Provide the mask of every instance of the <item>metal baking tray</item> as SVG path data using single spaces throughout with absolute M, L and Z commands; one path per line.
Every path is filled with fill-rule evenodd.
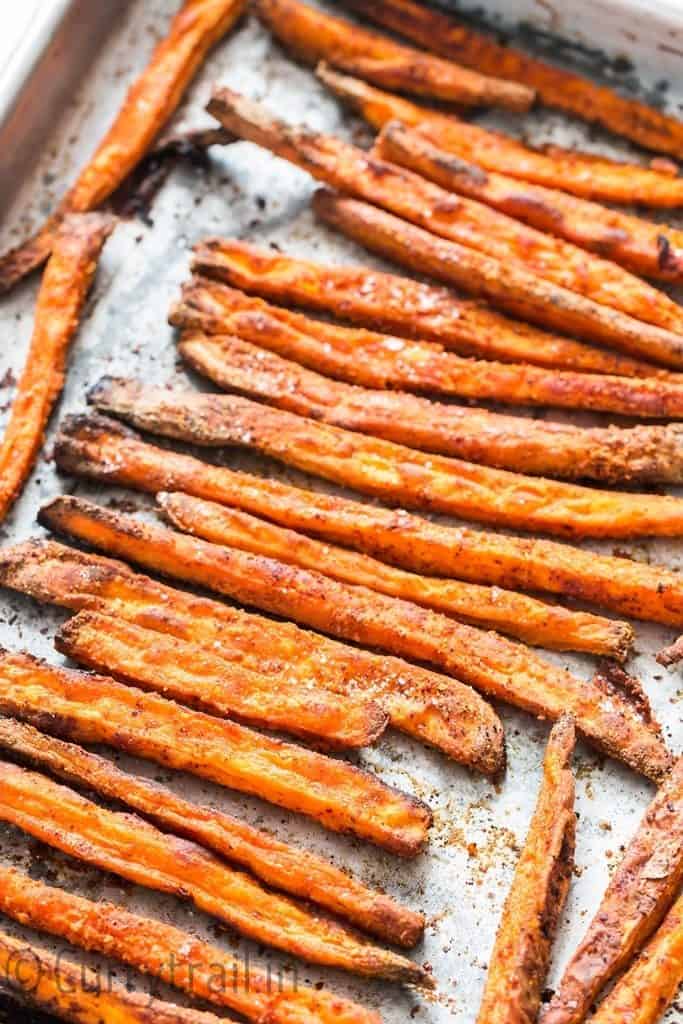
M 368 882 L 425 911 L 429 922 L 417 958 L 432 965 L 439 991 L 431 998 L 303 965 L 255 947 L 182 903 L 139 889 L 57 855 L 11 829 L 0 826 L 0 856 L 75 891 L 116 900 L 180 924 L 261 963 L 296 970 L 301 981 L 324 984 L 381 1010 L 386 1023 L 471 1024 L 475 1019 L 498 918 L 534 804 L 547 725 L 508 708 L 500 708 L 508 738 L 509 767 L 504 782 L 495 787 L 399 734 L 391 733 L 358 759 L 386 780 L 429 801 L 436 818 L 428 851 L 415 862 L 402 862 L 351 839 L 332 836 L 300 818 L 186 776 L 173 775 L 147 763 L 116 759 L 144 774 L 161 778 L 187 795 L 231 809 L 287 838 L 332 857 Z M 41 457 L 24 494 L 0 531 L 2 543 L 41 533 L 34 520 L 40 503 L 58 492 L 76 492 L 106 503 L 123 500 L 145 515 L 151 505 L 145 498 L 58 477 L 51 460 L 51 438 L 62 415 L 84 409 L 86 390 L 105 373 L 136 375 L 149 382 L 203 386 L 180 367 L 165 314 L 188 270 L 188 247 L 203 236 L 224 233 L 329 262 L 382 263 L 314 222 L 308 206 L 313 184 L 304 174 L 247 143 L 212 152 L 210 169 L 178 167 L 154 202 L 150 223 L 123 221 L 108 244 L 72 357 L 66 388 Z M 0 243 L 2 250 L 38 224 L 87 158 L 178 5 L 178 0 L 112 0 L 104 5 L 78 1 L 57 5 L 61 16 L 27 45 L 21 76 L 14 75 L 0 100 L 0 206 L 3 216 Z M 494 22 L 519 31 L 539 45 L 582 61 L 620 85 L 657 96 L 674 110 L 683 99 L 681 63 L 671 54 L 683 37 L 683 12 L 678 2 L 651 6 L 602 0 L 569 4 L 491 1 L 486 9 Z M 653 792 L 648 782 L 581 746 L 577 754 L 578 867 L 560 929 L 548 986 L 552 986 L 595 909 L 609 877 Z M 252 18 L 212 54 L 176 121 L 194 128 L 210 122 L 203 109 L 212 82 L 222 82 L 261 100 L 287 119 L 356 138 L 362 129 L 306 71 L 292 62 Z M 668 629 L 640 624 L 632 670 L 641 677 L 674 750 L 683 748 L 681 675 L 658 668 L 652 654 L 673 636 Z M 33 277 L 0 303 L 0 428 L 4 420 L 30 335 L 37 282 Z M 51 640 L 64 614 L 0 591 L 0 645 L 28 650 L 58 662 Z M 534 142 L 551 141 L 616 154 L 629 148 L 553 112 L 536 111 L 506 126 Z M 658 541 L 621 545 L 632 557 L 681 567 L 683 544 Z M 227 450 L 214 456 L 230 464 L 313 486 L 322 485 L 247 454 Z M 586 675 L 592 669 L 589 659 L 551 654 L 547 657 Z M 669 1011 L 666 1024 L 681 1020 L 681 1005 Z M 633 62 L 621 80 L 614 68 L 624 68 L 624 55 Z M 150 980 L 134 978 L 134 983 L 149 991 Z M 558 47 L 557 32 L 573 45 Z

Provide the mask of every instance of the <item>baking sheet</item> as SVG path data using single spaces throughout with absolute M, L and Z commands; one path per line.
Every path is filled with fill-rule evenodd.
M 76 892 L 113 899 L 189 928 L 260 964 L 296 971 L 301 982 L 321 983 L 380 1010 L 387 1024 L 416 1020 L 436 1024 L 473 1024 L 498 919 L 533 807 L 548 727 L 519 712 L 500 708 L 507 731 L 509 766 L 505 780 L 496 788 L 396 732 L 389 733 L 358 759 L 386 780 L 429 801 L 436 818 L 428 851 L 415 862 L 404 862 L 351 839 L 333 836 L 306 820 L 185 776 L 172 775 L 151 764 L 117 757 L 119 763 L 166 782 L 192 798 L 212 802 L 336 860 L 368 882 L 427 912 L 426 937 L 415 958 L 432 965 L 439 992 L 429 999 L 387 985 L 361 982 L 339 972 L 320 970 L 259 949 L 181 902 L 153 894 L 59 856 L 10 828 L 0 826 L 0 856 Z M 67 385 L 46 446 L 28 487 L 0 532 L 3 543 L 42 533 L 34 518 L 41 503 L 58 492 L 75 493 L 149 514 L 150 502 L 140 496 L 58 477 L 51 459 L 51 438 L 61 416 L 85 409 L 85 391 L 105 373 L 137 376 L 149 382 L 204 386 L 180 367 L 165 314 L 188 270 L 188 248 L 204 235 L 225 234 L 325 261 L 383 264 L 314 222 L 307 205 L 314 185 L 304 174 L 245 142 L 212 153 L 211 169 L 177 168 L 154 203 L 151 224 L 123 222 L 108 244 L 73 353 Z M 42 139 L 24 183 L 11 203 L 0 237 L 2 250 L 38 224 L 87 158 L 177 6 L 177 0 L 136 0 L 121 7 L 99 56 L 65 106 L 53 132 Z M 650 784 L 581 745 L 577 754 L 578 868 L 560 927 L 549 987 L 581 936 L 623 848 L 653 794 Z M 292 63 L 254 20 L 250 20 L 210 58 L 176 123 L 195 128 L 211 122 L 202 109 L 215 80 L 261 100 L 285 118 L 358 140 L 369 138 L 363 125 L 346 115 L 306 70 Z M 674 635 L 667 628 L 640 625 L 632 670 L 641 677 L 674 750 L 683 748 L 681 673 L 658 668 L 652 654 Z M 37 280 L 33 277 L 0 304 L 0 428 L 4 422 L 30 334 Z M 26 649 L 59 663 L 51 641 L 65 614 L 0 591 L 0 645 Z M 508 124 L 532 141 L 584 144 L 608 153 L 626 152 L 585 127 L 549 112 L 536 112 Z M 658 541 L 618 546 L 632 557 L 681 567 L 683 544 Z M 322 485 L 248 454 L 227 451 L 211 458 L 317 488 Z M 588 675 L 591 659 L 549 654 L 551 660 Z M 683 94 L 683 80 L 670 86 L 671 102 Z M 667 1024 L 681 1019 L 681 1003 L 669 1010 Z M 0 202 L 7 197 L 7 176 L 0 178 Z M 150 981 L 136 978 L 134 982 L 149 991 Z

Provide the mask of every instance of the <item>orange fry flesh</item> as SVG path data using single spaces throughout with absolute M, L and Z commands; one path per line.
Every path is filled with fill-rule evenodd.
M 227 787 L 258 796 L 272 803 L 311 816 L 331 830 L 352 832 L 399 854 L 415 855 L 424 843 L 431 816 L 424 804 L 381 783 L 377 778 L 342 761 L 248 730 L 238 724 L 184 708 L 166 699 L 107 679 L 49 666 L 27 656 L 4 653 L 0 662 L 3 685 L 0 706 L 5 712 L 86 743 L 104 743 L 178 770 L 184 770 Z
M 524 538 L 441 525 L 409 513 L 299 488 L 274 480 L 199 463 L 196 459 L 146 444 L 115 421 L 76 418 L 66 422 L 57 447 L 57 461 L 65 472 L 136 489 L 178 490 L 238 508 L 282 525 L 349 548 L 355 548 L 388 563 L 431 576 L 446 576 L 523 591 L 542 591 L 574 597 L 633 617 L 677 627 L 683 626 L 683 585 L 677 572 L 624 558 L 604 555 L 544 539 Z M 8 586 L 24 579 L 21 561 L 7 554 L 0 579 Z
M 56 233 L 54 250 L 44 275 L 36 306 L 33 333 L 25 365 L 19 380 L 5 431 L 0 444 L 0 522 L 4 519 L 10 507 L 21 492 L 35 462 L 42 444 L 45 428 L 55 403 L 63 387 L 69 346 L 78 327 L 80 316 L 96 270 L 100 252 L 114 226 L 114 220 L 108 216 L 92 214 L 66 218 Z
M 57 209 L 36 235 L 0 258 L 0 294 L 9 290 L 22 278 L 46 261 L 55 241 L 55 234 L 63 217 L 70 212 L 87 212 L 95 209 L 110 197 L 147 152 L 161 130 L 179 105 L 185 91 L 211 48 L 234 26 L 246 7 L 246 0 L 184 0 L 166 35 L 157 46 L 146 68 L 132 85 L 112 125 L 88 163 Z
M 566 715 L 552 728 L 545 754 L 542 781 L 534 814 L 504 907 L 489 965 L 485 991 L 477 1019 L 478 1024 L 535 1024 L 540 1007 L 542 991 L 550 959 L 551 947 L 566 898 L 574 865 L 575 825 L 574 803 L 575 787 L 571 764 L 575 738 L 573 720 Z
M 181 798 L 175 792 L 147 779 L 124 772 L 110 761 L 79 746 L 45 734 L 28 724 L 3 717 L 0 721 L 0 748 L 24 763 L 57 777 L 70 786 L 88 789 L 104 797 L 124 804 L 163 828 L 216 852 L 231 862 L 249 870 L 266 885 L 316 903 L 386 941 L 410 948 L 420 940 L 424 926 L 423 916 L 400 905 L 388 896 L 366 887 L 329 862 L 305 850 L 291 846 L 231 815 Z
M 233 868 L 195 843 L 164 832 L 132 814 L 108 810 L 42 774 L 0 761 L 0 818 L 66 854 L 150 889 L 191 901 L 197 908 L 233 926 L 241 933 L 312 962 L 337 966 L 359 974 L 415 983 L 428 976 L 422 968 L 400 955 L 377 946 L 336 921 L 308 910 L 304 905 L 265 889 L 248 875 Z
M 509 136 L 460 119 L 451 113 L 446 115 L 440 110 L 419 106 L 404 98 L 376 88 L 361 79 L 345 75 L 321 63 L 317 70 L 318 78 L 379 132 L 389 120 L 398 120 L 419 130 L 422 135 L 441 148 L 488 170 L 505 174 L 510 177 L 574 195 L 589 200 L 675 209 L 683 205 L 683 182 L 680 178 L 640 165 L 625 163 L 581 152 L 555 149 L 536 150 Z
M 321 59 L 327 59 L 336 66 L 387 87 L 465 106 L 493 105 L 519 112 L 528 110 L 534 99 L 533 90 L 489 76 L 484 76 L 399 43 L 386 36 L 368 30 L 296 0 L 257 0 L 255 7 L 258 16 L 279 41 L 305 63 L 315 65 Z
M 62 627 L 57 638 L 58 649 L 74 660 L 92 669 L 133 683 L 218 716 L 233 717 L 252 725 L 281 730 L 330 747 L 343 749 L 369 745 L 383 732 L 389 717 L 378 704 L 361 700 L 359 695 L 347 697 L 342 703 L 337 695 L 325 690 L 304 690 L 295 682 L 280 678 L 275 689 L 271 677 L 231 663 L 196 645 L 94 612 L 81 612 Z
M 534 89 L 542 103 L 598 124 L 649 149 L 683 159 L 683 122 L 637 100 L 625 98 L 607 87 L 598 85 L 575 73 L 556 67 L 512 47 L 497 42 L 492 36 L 461 23 L 449 16 L 411 0 L 343 0 L 351 9 L 431 50 L 483 73 L 491 73 Z
M 192 996 L 236 1011 L 258 1024 L 266 1020 L 276 1024 L 379 1024 L 378 1015 L 350 1001 L 298 985 L 293 989 L 283 978 L 275 982 L 265 972 L 250 965 L 247 971 L 243 961 L 171 925 L 135 914 L 116 904 L 84 898 L 37 880 L 14 868 L 1 866 L 0 871 L 0 911 L 22 924 L 64 939 L 84 950 L 111 956 Z
M 655 795 L 607 888 L 600 906 L 577 950 L 572 957 L 554 994 L 543 1015 L 543 1024 L 578 1024 L 584 1020 L 600 991 L 617 973 L 627 965 L 657 927 L 673 901 L 683 880 L 683 758 L 679 758 L 668 777 Z
M 534 365 L 592 373 L 634 377 L 668 376 L 667 371 L 652 364 L 546 332 L 520 321 L 513 321 L 479 303 L 461 300 L 450 290 L 425 284 L 406 277 L 368 269 L 360 266 L 325 266 L 230 239 L 207 239 L 195 246 L 194 270 L 223 280 L 235 287 L 287 305 L 292 304 L 335 315 L 359 325 L 394 331 L 401 336 L 435 341 L 462 354 L 515 363 L 532 363 L 526 369 L 534 376 Z M 555 401 L 549 396 L 544 404 L 556 405 L 566 387 L 561 386 L 563 378 L 558 378 Z M 549 384 L 544 394 L 553 396 Z
M 576 713 L 577 725 L 590 741 L 648 775 L 659 779 L 672 762 L 661 740 L 657 725 L 615 689 L 610 691 L 609 711 L 605 705 L 606 692 L 601 680 L 586 682 L 552 666 L 525 648 L 493 633 L 486 633 L 410 603 L 353 586 L 268 558 L 210 543 L 120 515 L 75 498 L 58 498 L 40 511 L 42 525 L 188 582 L 202 580 L 202 585 L 240 601 L 358 643 L 429 663 L 533 714 L 556 719 L 569 708 Z M 495 730 L 491 729 L 491 743 L 498 742 Z

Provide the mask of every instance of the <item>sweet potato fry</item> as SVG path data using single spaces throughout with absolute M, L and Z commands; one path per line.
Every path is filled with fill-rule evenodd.
M 239 325 L 239 335 L 208 335 L 192 330 L 184 332 L 178 350 L 193 368 L 226 390 L 234 390 L 251 397 L 263 398 L 289 411 L 427 451 L 459 457 L 503 469 L 553 477 L 580 479 L 591 477 L 612 483 L 683 482 L 683 425 L 589 428 L 522 417 L 506 416 L 483 409 L 436 403 L 401 391 L 371 390 L 329 379 L 260 347 L 260 343 L 311 363 L 335 363 L 330 344 L 321 343 L 270 314 L 258 311 L 238 314 L 229 322 Z M 365 362 L 360 351 L 347 348 L 347 376 L 357 375 L 350 369 Z M 256 339 L 258 347 L 242 340 L 242 336 Z M 187 320 L 196 319 L 191 310 Z
M 142 993 L 129 991 L 125 986 L 114 983 L 103 985 L 99 974 L 84 965 L 65 958 L 61 953 L 56 954 L 0 930 L 0 988 L 12 994 L 22 1003 L 74 1024 L 100 1024 L 104 1021 L 114 1021 L 118 1024 L 220 1024 L 220 1019 L 213 1013 L 177 1006 Z
M 659 924 L 675 897 L 683 879 L 683 758 L 679 758 L 673 769 L 656 794 L 608 886 L 600 906 L 575 954 L 571 958 L 557 989 L 543 1016 L 543 1024 L 577 1024 L 585 1019 L 591 1005 L 602 989 L 634 956 Z
M 243 961 L 169 924 L 132 913 L 121 905 L 87 899 L 34 879 L 15 868 L 0 866 L 0 908 L 4 914 L 23 924 L 66 940 L 80 948 L 112 957 L 165 982 L 195 998 L 237 1011 L 256 1024 L 266 1021 L 279 1024 L 380 1024 L 378 1015 L 350 1001 L 300 985 L 292 986 L 283 976 L 276 981 L 265 972 L 251 965 L 246 969 Z
M 436 341 L 460 353 L 491 359 L 602 374 L 642 377 L 669 377 L 668 371 L 652 364 L 542 331 L 530 325 L 511 320 L 479 303 L 462 301 L 452 291 L 418 282 L 413 279 L 356 266 L 328 267 L 230 239 L 208 239 L 196 245 L 193 265 L 196 270 L 221 279 L 236 287 L 288 305 L 293 304 L 329 313 L 361 325 L 394 331 L 402 336 Z
M 683 894 L 681 894 L 656 933 L 639 957 L 602 1003 L 591 1020 L 592 1024 L 655 1024 L 673 1000 L 679 987 L 683 981 Z
M 112 125 L 90 160 L 55 212 L 34 236 L 0 258 L 0 294 L 9 290 L 21 279 L 44 263 L 49 256 L 55 241 L 55 233 L 63 217 L 70 212 L 87 212 L 95 209 L 111 196 L 145 154 L 178 106 L 186 89 L 212 47 L 234 26 L 246 7 L 246 0 L 184 0 L 171 24 L 167 35 L 157 46 L 148 65 L 131 87 Z
M 657 662 L 665 667 L 670 667 L 683 660 L 683 637 L 678 637 L 674 643 L 659 651 L 656 656 Z
M 305 63 L 315 66 L 320 59 L 329 60 L 333 65 L 389 88 L 468 106 L 496 106 L 519 112 L 528 110 L 534 99 L 533 90 L 490 76 L 483 76 L 455 64 L 398 43 L 393 39 L 334 16 L 296 0 L 256 0 L 255 9 L 258 16 L 283 45 Z
M 68 216 L 55 233 L 55 246 L 41 285 L 36 306 L 33 333 L 25 365 L 18 383 L 7 425 L 0 443 L 0 522 L 4 519 L 12 504 L 21 492 L 40 450 L 46 425 L 63 385 L 69 346 L 79 325 L 80 315 L 96 270 L 100 252 L 114 225 L 113 218 L 101 214 Z
M 304 690 L 296 681 L 281 676 L 274 688 L 272 677 L 230 662 L 197 645 L 95 612 L 83 611 L 64 625 L 57 636 L 57 648 L 76 661 L 98 671 L 129 681 L 183 703 L 217 715 L 240 720 L 250 724 L 285 731 L 323 745 L 340 749 L 369 745 L 383 732 L 389 717 L 377 703 L 362 700 L 359 694 L 348 696 L 343 703 L 329 690 L 308 688 Z
M 44 602 L 50 602 L 77 611 L 85 609 L 116 616 L 132 623 L 214 649 L 221 657 L 269 674 L 276 682 L 284 675 L 299 680 L 303 688 L 314 686 L 345 695 L 358 692 L 379 702 L 389 713 L 392 725 L 447 754 L 456 761 L 489 775 L 498 776 L 504 764 L 504 744 L 499 721 L 488 705 L 471 690 L 459 687 L 450 679 L 396 658 L 379 656 L 299 628 L 292 623 L 280 622 L 162 585 L 132 571 L 122 563 L 50 542 L 32 542 L 3 550 L 0 559 L 0 582 Z
M 589 200 L 675 209 L 683 205 L 683 183 L 674 168 L 673 175 L 654 168 L 620 162 L 591 154 L 547 147 L 542 150 L 534 149 L 507 135 L 457 118 L 453 113 L 419 106 L 404 98 L 378 89 L 363 81 L 320 64 L 316 74 L 330 89 L 378 131 L 389 121 L 398 120 L 419 130 L 423 136 L 442 148 L 491 171 L 504 173 L 510 177 L 565 192 Z
M 213 544 L 114 513 L 76 498 L 58 498 L 40 511 L 42 525 L 178 578 L 199 582 L 209 588 L 272 613 L 282 615 L 340 637 L 432 664 L 534 714 L 555 719 L 568 709 L 576 712 L 577 725 L 590 741 L 648 775 L 659 778 L 668 770 L 671 758 L 662 743 L 656 724 L 642 716 L 630 700 L 613 688 L 606 704 L 603 682 L 585 682 L 547 663 L 525 648 L 493 633 L 486 633 L 410 603 L 352 586 L 272 559 Z
M 236 396 L 208 397 L 195 391 L 146 390 L 136 381 L 105 378 L 92 395 L 100 409 L 115 413 L 141 429 L 195 443 L 245 447 L 312 474 L 403 507 L 419 508 L 519 529 L 541 531 L 574 538 L 589 537 L 683 536 L 683 500 L 673 497 L 608 492 L 544 478 L 530 477 L 441 456 L 431 455 L 387 441 L 318 422 Z M 215 409 L 220 408 L 219 430 Z
M 332 919 L 318 915 L 290 899 L 265 889 L 248 875 L 232 868 L 197 844 L 165 832 L 131 814 L 108 810 L 42 774 L 0 761 L 0 818 L 72 857 L 149 888 L 190 900 L 197 908 L 216 917 L 250 937 L 312 962 L 337 966 L 358 974 L 414 983 L 430 978 L 422 968 L 400 955 L 377 946 Z
M 541 992 L 549 964 L 552 943 L 567 895 L 574 864 L 575 830 L 574 798 L 575 788 L 571 765 L 575 739 L 573 720 L 566 715 L 552 728 L 544 758 L 543 777 L 534 814 L 503 911 L 489 965 L 486 985 L 477 1020 L 479 1024 L 536 1024 L 541 1001 Z
M 683 627 L 683 583 L 679 574 L 663 567 L 605 555 L 543 539 L 528 539 L 447 526 L 400 511 L 295 487 L 273 480 L 220 468 L 145 443 L 113 420 L 75 418 L 66 422 L 56 454 L 63 471 L 140 490 L 181 489 L 204 498 L 240 508 L 277 523 L 375 556 L 383 561 L 431 576 L 446 576 L 518 590 L 541 591 L 565 595 L 609 608 L 627 616 Z M 41 587 L 50 596 L 52 577 L 43 572 L 35 585 L 30 562 L 25 571 L 23 547 L 6 552 L 0 562 L 0 581 L 41 597 Z M 66 577 L 64 586 L 77 602 L 83 600 L 77 573 Z M 59 576 L 58 565 L 50 562 L 50 573 Z M 195 637 L 195 632 L 180 632 L 182 637 Z M 157 629 L 154 615 L 149 626 Z
M 110 761 L 78 746 L 44 734 L 31 725 L 3 717 L 0 721 L 0 747 L 23 762 L 48 773 L 77 788 L 84 787 L 108 799 L 123 803 L 160 826 L 210 849 L 248 870 L 267 885 L 318 904 L 351 921 L 366 931 L 398 945 L 412 948 L 420 938 L 424 927 L 424 916 L 399 905 L 388 896 L 367 888 L 331 863 L 307 851 L 279 841 L 271 835 L 223 812 L 185 800 L 173 791 L 147 779 L 122 771 Z
M 420 132 L 407 129 L 400 123 L 389 122 L 378 139 L 376 150 L 381 158 L 398 164 L 435 182 L 444 188 L 480 201 L 539 230 L 564 239 L 604 258 L 594 263 L 585 263 L 583 270 L 601 275 L 605 289 L 604 294 L 590 282 L 585 290 L 575 285 L 574 289 L 610 305 L 606 291 L 612 287 L 619 289 L 619 307 L 637 318 L 680 332 L 682 319 L 680 307 L 665 294 L 629 275 L 620 276 L 613 271 L 612 260 L 636 274 L 676 283 L 683 281 L 683 234 L 679 231 L 538 185 L 522 184 L 517 180 L 468 162 L 433 143 Z M 562 246 L 557 249 L 557 258 L 576 257 L 572 249 Z M 582 269 L 576 259 L 577 280 Z M 540 264 L 537 271 L 544 276 Z
M 353 10 L 435 52 L 486 74 L 490 73 L 523 84 L 536 91 L 541 102 L 600 125 L 649 149 L 683 158 L 683 123 L 659 110 L 633 99 L 626 99 L 607 87 L 600 86 L 568 70 L 556 67 L 497 41 L 491 36 L 412 0 L 343 0 Z
M 385 785 L 370 774 L 341 761 L 251 731 L 239 725 L 187 709 L 155 694 L 150 694 L 103 677 L 53 667 L 24 655 L 3 654 L 0 660 L 0 672 L 3 683 L 0 705 L 3 711 L 86 743 L 105 743 L 179 770 L 185 770 L 223 785 L 259 796 L 270 802 L 310 816 L 334 831 L 350 831 L 399 854 L 414 855 L 424 843 L 431 816 L 424 804 Z

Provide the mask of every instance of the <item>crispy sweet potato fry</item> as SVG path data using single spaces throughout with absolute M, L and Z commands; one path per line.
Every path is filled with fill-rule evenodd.
M 674 643 L 659 651 L 656 656 L 657 662 L 665 667 L 670 667 L 683 660 L 683 637 L 678 637 Z
M 612 483 L 683 482 L 683 425 L 589 428 L 522 417 L 506 416 L 483 409 L 436 403 L 400 391 L 372 390 L 329 379 L 259 347 L 278 350 L 310 363 L 335 363 L 330 344 L 319 342 L 267 313 L 256 311 L 236 315 L 230 322 L 239 325 L 239 335 L 207 335 L 192 329 L 184 333 L 178 349 L 193 368 L 223 388 L 267 400 L 289 411 L 421 449 L 515 471 L 553 477 L 580 479 L 591 477 Z M 352 368 L 365 363 L 362 351 L 347 348 L 348 358 L 339 361 Z M 258 347 L 242 340 L 242 336 L 256 339 Z M 196 319 L 191 310 L 187 320 Z
M 609 88 L 598 85 L 575 73 L 556 67 L 496 41 L 493 37 L 412 0 L 343 0 L 351 9 L 429 49 L 484 73 L 490 73 L 525 85 L 535 90 L 543 103 L 598 124 L 647 148 L 683 159 L 683 122 L 639 101 L 624 98 Z
M 372 555 L 388 563 L 433 576 L 447 576 L 519 590 L 544 591 L 574 597 L 634 617 L 679 627 L 683 625 L 683 583 L 678 572 L 621 557 L 613 557 L 542 539 L 528 539 L 447 526 L 399 511 L 299 488 L 274 480 L 219 468 L 145 443 L 113 420 L 73 418 L 64 425 L 57 452 L 60 467 L 67 472 L 142 490 L 153 485 L 155 490 L 176 489 L 241 508 L 263 518 Z M 34 593 L 30 566 L 24 574 L 20 549 L 10 549 L 0 563 L 0 581 Z M 80 594 L 77 578 L 65 581 L 69 592 Z M 51 592 L 49 576 L 40 583 Z M 58 573 L 56 564 L 49 571 Z
M 359 266 L 328 267 L 230 239 L 208 239 L 196 245 L 193 266 L 197 270 L 226 281 L 236 287 L 288 305 L 293 304 L 329 313 L 361 325 L 395 331 L 402 336 L 432 340 L 461 353 L 491 359 L 602 374 L 642 377 L 669 377 L 668 372 L 652 364 L 542 331 L 530 325 L 511 320 L 479 303 L 462 301 L 452 291 L 418 282 L 408 277 L 384 273 Z
M 3 717 L 0 721 L 0 748 L 32 766 L 49 773 L 78 788 L 83 787 L 126 805 L 162 827 L 219 853 L 230 861 L 248 869 L 267 885 L 317 903 L 387 941 L 410 948 L 420 940 L 424 926 L 424 917 L 398 904 L 390 897 L 366 887 L 321 857 L 279 841 L 273 836 L 223 812 L 185 800 L 173 791 L 147 779 L 122 771 L 110 761 L 83 748 L 42 733 L 31 725 Z
M 100 1024 L 104 1021 L 114 1021 L 118 1024 L 220 1024 L 220 1019 L 215 1014 L 177 1006 L 142 993 L 131 992 L 125 986 L 114 983 L 103 986 L 101 976 L 89 968 L 9 934 L 2 930 L 0 934 L 0 988 L 11 993 L 23 1003 L 75 1024 Z
M 154 140 L 178 106 L 186 89 L 212 47 L 234 26 L 246 7 L 246 0 L 184 0 L 171 24 L 167 35 L 157 46 L 148 65 L 131 87 L 112 125 L 90 160 L 56 210 L 36 235 L 0 258 L 0 294 L 7 291 L 26 275 L 43 264 L 49 256 L 55 240 L 55 233 L 63 217 L 70 212 L 85 212 L 96 209 L 118 188 L 151 146 Z
M 247 874 L 232 868 L 197 844 L 165 832 L 131 814 L 108 810 L 42 774 L 0 761 L 0 818 L 67 854 L 140 885 L 191 901 L 197 908 L 215 916 L 250 937 L 310 961 L 340 967 L 362 975 L 382 977 L 388 980 L 418 983 L 431 977 L 419 966 L 400 955 L 377 946 L 331 918 L 318 915 L 290 899 L 265 889 Z
M 0 557 L 0 582 L 44 602 L 50 602 L 76 610 L 87 609 L 110 614 L 144 627 L 212 648 L 223 657 L 273 676 L 275 683 L 283 674 L 299 680 L 302 686 L 327 688 L 344 695 L 358 691 L 385 706 L 395 727 L 439 749 L 458 762 L 489 775 L 499 775 L 504 763 L 502 732 L 494 712 L 471 689 L 458 687 L 451 679 L 399 659 L 376 655 L 299 628 L 292 623 L 280 622 L 171 588 L 131 571 L 125 564 L 50 542 L 35 541 L 4 550 Z
M 600 1005 L 596 1014 L 591 1019 L 591 1024 L 655 1024 L 673 1000 L 679 987 L 683 981 L 683 894 L 681 894 L 656 933 L 634 964 L 618 982 L 612 991 Z
M 420 174 L 445 188 L 478 200 L 541 231 L 555 235 L 603 257 L 599 262 L 584 264 L 584 271 L 600 274 L 606 290 L 604 295 L 590 283 L 591 297 L 608 305 L 607 289 L 619 288 L 619 307 L 637 318 L 680 332 L 681 326 L 681 308 L 663 293 L 630 276 L 619 277 L 612 270 L 611 259 L 636 274 L 678 283 L 683 279 L 683 234 L 679 231 L 538 185 L 521 185 L 518 180 L 482 168 L 447 152 L 420 133 L 390 121 L 380 135 L 376 148 L 379 156 Z M 573 250 L 562 246 L 557 249 L 557 257 L 571 259 Z M 577 278 L 582 269 L 576 260 Z M 590 292 L 575 286 L 578 291 Z
M 108 679 L 50 666 L 28 656 L 4 652 L 0 661 L 3 685 L 0 701 L 1 710 L 82 742 L 105 743 L 179 770 L 185 770 L 242 792 L 249 792 L 275 804 L 311 816 L 334 831 L 350 831 L 399 854 L 414 855 L 422 847 L 430 821 L 429 809 L 420 802 L 385 785 L 370 774 L 341 761 L 253 732 L 232 722 L 187 709 L 163 698 Z
M 146 390 L 136 381 L 105 378 L 92 396 L 101 409 L 114 413 L 144 430 L 201 444 L 207 436 L 213 445 L 234 445 L 254 450 L 300 470 L 385 500 L 390 504 L 435 511 L 484 522 L 572 537 L 683 536 L 683 500 L 672 497 L 608 492 L 544 478 L 529 477 L 441 456 L 431 455 L 387 441 L 318 422 L 236 396 L 222 396 L 220 402 L 194 391 Z M 215 408 L 220 407 L 220 435 L 217 430 Z
M 543 661 L 525 648 L 493 633 L 486 633 L 410 603 L 355 587 L 264 557 L 194 539 L 120 515 L 75 498 L 58 498 L 40 511 L 41 522 L 48 527 L 170 575 L 196 582 L 243 602 L 357 642 L 432 663 L 495 696 L 544 717 L 557 718 L 568 709 L 576 712 L 578 728 L 594 743 L 647 774 L 660 779 L 670 765 L 670 756 L 662 744 L 657 724 L 641 715 L 633 703 L 616 690 L 611 688 L 607 711 L 603 681 L 585 682 Z
M 365 746 L 373 742 L 386 727 L 388 716 L 377 703 L 362 700 L 359 694 L 349 696 L 342 702 L 330 690 L 306 688 L 282 675 L 274 688 L 272 677 L 232 663 L 199 646 L 95 612 L 84 611 L 66 623 L 59 632 L 56 643 L 61 652 L 92 669 L 129 681 L 183 703 L 211 713 L 286 732 L 336 748 Z
M 672 902 L 683 879 L 683 758 L 679 758 L 673 769 L 656 794 L 608 886 L 600 906 L 575 954 L 571 958 L 557 989 L 543 1016 L 543 1024 L 577 1024 L 585 1019 L 591 1005 L 602 989 L 632 958 L 659 924 Z
M 337 96 L 346 102 L 378 131 L 389 121 L 398 120 L 417 129 L 434 144 L 488 170 L 501 172 L 513 178 L 566 192 L 588 200 L 630 204 L 640 203 L 653 207 L 676 209 L 683 204 L 683 183 L 674 167 L 673 175 L 654 168 L 620 162 L 586 153 L 546 147 L 542 150 L 530 148 L 517 139 L 431 108 L 419 106 L 404 98 L 378 89 L 359 79 L 339 72 L 322 63 L 317 69 L 317 75 Z
M 474 73 L 450 61 L 445 61 L 398 43 L 393 39 L 331 15 L 297 0 L 256 0 L 255 9 L 258 16 L 277 38 L 303 62 L 314 65 L 321 59 L 326 59 L 336 66 L 387 87 L 465 106 L 498 106 L 518 112 L 528 110 L 535 98 L 532 90 L 497 78 Z
M 552 943 L 567 895 L 574 864 L 575 830 L 574 797 L 575 788 L 571 765 L 575 739 L 573 720 L 565 715 L 552 729 L 544 758 L 543 777 L 534 814 L 503 911 L 489 965 L 486 985 L 477 1024 L 536 1024 L 541 1001 L 541 992 L 549 964 Z
M 5 431 L 0 444 L 0 522 L 4 519 L 9 509 L 22 490 L 40 450 L 46 425 L 64 382 L 68 349 L 79 324 L 80 315 L 97 267 L 100 252 L 114 225 L 113 218 L 103 215 L 69 215 L 55 233 L 55 246 L 40 288 L 35 313 L 33 334 L 24 368 L 20 377 Z
M 378 1015 L 350 1001 L 300 985 L 294 987 L 281 977 L 276 982 L 263 971 L 251 965 L 246 969 L 242 960 L 171 925 L 132 913 L 120 905 L 87 899 L 34 879 L 15 868 L 0 866 L 0 908 L 4 914 L 25 925 L 62 938 L 83 949 L 113 957 L 192 996 L 237 1011 L 256 1024 L 267 1021 L 279 1024 L 380 1024 Z

